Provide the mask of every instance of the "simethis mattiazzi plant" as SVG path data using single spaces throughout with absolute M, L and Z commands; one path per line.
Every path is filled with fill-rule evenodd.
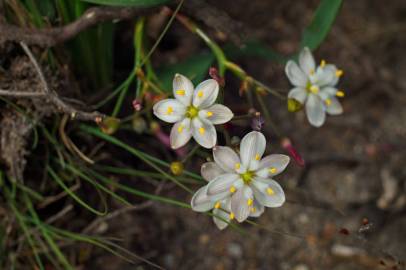
M 153 41 L 147 34 L 149 16 L 139 16 L 132 27 L 134 56 L 133 66 L 127 78 L 113 90 L 113 49 L 117 26 L 113 17 L 109 22 L 93 24 L 94 28 L 81 33 L 62 47 L 46 49 L 46 53 L 37 56 L 43 66 L 47 65 L 58 69 L 69 59 L 76 75 L 84 80 L 86 89 L 102 89 L 94 106 L 86 105 L 103 112 L 106 116 L 93 119 L 97 126 L 82 124 L 66 128 L 68 116 L 54 119 L 52 123 L 37 123 L 33 151 L 42 144 L 46 146 L 47 159 L 37 166 L 44 169 L 42 178 L 52 184 L 43 184 L 37 189 L 25 182 L 13 179 L 6 172 L 0 171 L 2 192 L 22 236 L 18 238 L 32 249 L 30 261 L 36 269 L 45 269 L 48 263 L 68 269 L 75 268 L 64 252 L 61 243 L 80 242 L 94 245 L 131 261 L 139 258 L 113 241 L 89 234 L 76 232 L 68 226 L 62 228 L 44 220 L 38 213 L 38 209 L 52 203 L 53 198 L 67 198 L 98 217 L 80 232 L 91 232 L 108 213 L 108 197 L 130 208 L 134 205 L 129 198 L 133 196 L 190 209 L 211 216 L 218 229 L 231 228 L 244 231 L 239 224 L 253 218 L 259 218 L 267 208 L 282 207 L 285 201 L 284 188 L 274 178 L 286 169 L 291 159 L 301 166 L 305 163 L 288 136 L 283 134 L 271 119 L 273 107 L 268 104 L 270 95 L 286 105 L 286 111 L 305 114 L 311 126 L 320 127 L 326 122 L 326 115 L 339 115 L 344 112 L 339 99 L 344 97 L 344 91 L 338 87 L 343 71 L 326 60 L 316 61 L 311 51 L 317 48 L 327 36 L 341 5 L 342 0 L 321 0 L 311 23 L 304 30 L 298 54 L 287 57 L 277 53 L 260 41 L 246 41 L 242 48 L 229 44 L 223 47 L 218 44 L 193 20 L 181 13 L 185 1 L 149 0 L 90 0 L 82 1 L 24 0 L 5 3 L 8 22 L 23 27 L 49 27 L 62 26 L 83 18 L 92 18 L 92 13 L 84 13 L 90 8 L 96 8 L 100 5 L 112 6 L 117 10 L 123 7 L 144 8 L 167 5 L 160 14 L 166 16 L 166 24 L 162 25 L 160 35 Z M 179 22 L 176 27 L 182 27 L 202 40 L 210 50 L 171 65 L 157 66 L 152 57 L 175 20 Z M 285 66 L 286 82 L 292 84 L 292 89 L 277 90 L 258 80 L 234 62 L 240 56 L 261 57 L 270 61 L 281 63 Z M 119 180 L 124 177 L 172 182 L 190 194 L 190 203 L 144 190 L 142 186 L 129 185 Z M 98 154 L 103 152 L 108 143 L 141 161 L 143 165 L 134 168 L 119 157 L 112 157 L 116 152 L 109 153 L 110 159 L 99 161 Z M 77 182 L 93 186 L 101 196 L 95 206 L 76 190 Z M 286 154 L 267 153 L 267 145 L 279 140 Z M 241 82 L 241 89 L 233 89 L 224 81 L 227 73 Z M 30 118 L 30 114 L 10 99 L 1 100 Z M 0 265 L 18 267 L 18 260 L 9 260 L 0 254 Z M 227 95 L 238 96 L 238 104 L 224 102 Z M 86 147 L 96 138 L 105 143 Z M 124 133 L 131 134 L 132 141 L 122 139 Z M 44 249 L 54 253 L 56 259 L 48 257 Z M 233 121 L 242 121 L 243 125 L 233 125 Z M 194 172 L 196 167 L 201 167 L 200 174 Z M 6 246 L 0 248 L 0 253 L 5 253 Z M 83 142 L 83 147 L 77 146 L 78 142 Z M 240 108 L 248 108 L 241 114 Z M 45 188 L 53 186 L 57 191 Z M 76 112 L 69 116 L 75 118 Z

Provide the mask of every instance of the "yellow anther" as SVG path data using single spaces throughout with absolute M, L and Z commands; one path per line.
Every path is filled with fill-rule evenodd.
M 231 192 L 229 193 L 234 193 L 236 190 L 237 189 L 233 186 L 231 186 L 229 190 Z
M 250 206 L 253 204 L 253 199 L 251 198 L 250 197 L 247 201 L 247 205 Z
M 221 207 L 221 203 L 219 202 L 217 202 L 214 206 L 215 209 L 219 209 Z
M 185 90 L 179 89 L 181 90 L 177 90 L 176 93 L 177 95 L 184 96 L 185 94 Z
M 235 215 L 232 211 L 229 215 L 229 219 L 232 220 L 235 218 Z
M 326 61 L 323 59 L 322 61 L 321 59 L 320 67 L 322 68 L 326 65 Z
M 273 195 L 274 194 L 274 190 L 273 189 L 269 187 L 270 188 L 266 188 L 268 189 L 266 190 L 269 195 Z
M 205 129 L 202 127 L 199 128 L 199 133 L 202 134 L 206 133 L 205 132 Z
M 236 163 L 234 167 L 236 168 L 234 169 L 238 169 L 236 170 L 240 169 L 241 165 L 240 163 Z
M 255 211 L 256 213 L 256 208 L 254 207 L 253 207 L 249 210 L 254 213 Z
M 337 70 L 335 73 L 336 77 L 341 77 L 343 74 L 344 73 L 343 70 Z
M 271 167 L 270 169 L 269 167 L 269 172 L 273 174 L 277 172 L 277 169 L 273 167 Z
M 310 88 L 310 91 L 315 94 L 317 94 L 319 91 L 319 87 L 318 87 L 314 85 L 313 84 Z
M 167 112 L 165 112 L 169 115 L 173 113 L 173 107 L 169 106 L 168 105 Z
M 340 90 L 336 92 L 336 96 L 339 97 L 344 97 L 345 95 L 346 94 L 342 91 Z
M 207 117 L 211 117 L 213 114 L 213 112 L 209 111 L 205 114 L 207 114 Z
M 326 99 L 325 102 L 326 105 L 329 106 L 330 106 L 332 101 L 330 100 L 332 99 Z
M 255 155 L 255 160 L 258 160 L 256 161 L 260 160 L 260 155 L 258 154 Z
M 203 98 L 203 92 L 201 89 L 199 92 L 198 90 L 197 96 L 201 98 L 202 96 Z
M 310 71 L 310 75 L 314 75 L 315 72 L 314 69 L 311 69 Z
M 182 125 L 181 124 L 178 128 L 178 133 L 182 133 L 184 126 Z

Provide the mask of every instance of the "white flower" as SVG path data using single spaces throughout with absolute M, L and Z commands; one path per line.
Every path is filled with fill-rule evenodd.
M 198 190 L 191 200 L 192 209 L 196 211 L 206 211 L 215 208 L 215 210 L 224 205 L 224 209 L 221 213 L 231 212 L 226 220 L 234 217 L 238 222 L 242 222 L 250 216 L 259 216 L 263 211 L 264 207 L 280 207 L 285 201 L 285 195 L 280 185 L 270 178 L 280 173 L 285 169 L 289 162 L 289 157 L 285 155 L 275 154 L 267 156 L 262 159 L 266 145 L 266 141 L 263 134 L 253 130 L 242 139 L 240 147 L 240 155 L 237 155 L 231 148 L 218 146 L 213 149 L 213 154 L 215 163 L 206 163 L 202 169 L 202 174 L 204 178 L 210 181 L 207 185 Z
M 316 67 L 315 61 L 309 48 L 305 47 L 301 52 L 299 56 L 299 66 L 295 62 L 291 60 L 287 62 L 285 69 L 286 74 L 291 83 L 295 86 L 288 94 L 288 98 L 294 99 L 300 103 L 305 105 L 306 115 L 311 125 L 319 127 L 324 123 L 326 114 L 335 115 L 340 115 L 343 111 L 342 107 L 337 98 L 338 97 L 344 97 L 344 92 L 337 89 L 336 86 L 344 71 L 337 69 L 336 65 L 327 64 L 323 59 L 318 67 Z
M 170 143 L 172 148 L 175 149 L 182 147 L 193 137 L 197 143 L 206 148 L 210 148 L 214 147 L 217 141 L 217 135 L 214 125 L 227 123 L 233 117 L 233 113 L 226 106 L 219 104 L 214 104 L 218 96 L 219 88 L 217 81 L 210 79 L 206 80 L 201 83 L 194 89 L 192 82 L 183 75 L 176 74 L 173 81 L 173 92 L 175 99 L 167 99 L 160 101 L 154 105 L 153 110 L 155 115 L 162 120 L 169 123 L 175 123 L 170 134 Z

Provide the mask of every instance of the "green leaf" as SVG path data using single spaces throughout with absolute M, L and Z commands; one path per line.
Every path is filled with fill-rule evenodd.
M 165 4 L 171 2 L 171 0 L 82 0 L 82 1 L 96 4 L 114 6 L 130 6 L 147 7 Z
M 342 4 L 342 0 L 321 0 L 319 5 L 314 14 L 313 20 L 309 26 L 305 29 L 303 34 L 301 43 L 301 47 L 307 46 L 312 50 L 316 49 L 323 41 L 326 37 L 330 31 L 332 25 L 339 11 Z
M 167 92 L 172 92 L 172 82 L 175 74 L 179 73 L 187 77 L 192 80 L 195 85 L 199 83 L 203 80 L 214 60 L 214 55 L 210 53 L 206 53 L 191 57 L 183 62 L 178 63 L 164 67 L 158 70 L 158 78 L 160 78 L 161 85 L 163 89 Z

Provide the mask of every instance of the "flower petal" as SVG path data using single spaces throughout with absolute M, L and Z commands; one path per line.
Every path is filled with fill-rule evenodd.
M 217 194 L 226 193 L 230 193 L 230 190 L 231 186 L 235 186 L 239 182 L 239 178 L 240 178 L 238 174 L 226 173 L 228 174 L 223 174 L 216 177 L 216 178 L 209 182 L 207 190 L 207 194 L 209 197 Z
M 223 124 L 231 120 L 234 116 L 231 110 L 227 107 L 223 105 L 219 104 L 215 104 L 205 109 L 200 110 L 199 112 L 199 116 L 201 119 L 205 119 L 212 123 L 216 125 L 219 124 Z
M 261 204 L 267 207 L 280 207 L 285 201 L 285 196 L 284 192 L 282 188 L 276 181 L 272 180 L 264 179 L 257 176 L 251 183 L 252 191 L 253 189 L 255 199 Z
M 210 181 L 214 179 L 218 176 L 222 174 L 223 174 L 227 173 L 222 169 L 214 162 L 205 162 L 201 167 L 201 174 L 204 179 L 209 182 Z
M 212 148 L 216 145 L 217 139 L 216 129 L 215 128 L 213 124 L 209 122 L 201 120 L 197 117 L 192 120 L 192 135 L 194 139 L 195 139 L 197 143 L 206 148 Z
M 214 160 L 224 171 L 231 172 L 237 172 L 239 168 L 240 170 L 241 162 L 239 156 L 229 147 L 220 146 L 216 146 L 213 150 L 213 154 Z
M 207 196 L 207 185 L 202 187 L 193 195 L 193 196 L 191 200 L 191 206 L 194 211 L 201 212 L 205 212 L 213 208 L 215 203 Z
M 339 101 L 336 97 L 329 97 L 330 101 L 329 105 L 326 105 L 326 112 L 331 115 L 337 115 L 342 114 L 343 110 L 343 109 Z
M 255 199 L 254 198 L 254 202 L 252 208 L 250 210 L 250 215 L 248 216 L 253 217 L 258 217 L 262 215 L 264 211 L 264 206 L 261 204 Z
M 173 149 L 177 149 L 185 145 L 190 139 L 192 135 L 191 128 L 191 122 L 189 118 L 184 118 L 183 120 L 176 123 L 172 128 L 170 134 L 170 144 L 172 148 Z
M 338 88 L 328 86 L 327 87 L 323 87 L 320 91 L 320 95 L 323 94 L 325 94 L 329 96 L 335 96 L 338 90 L 336 89 Z
M 153 106 L 153 110 L 155 115 L 156 116 L 163 121 L 170 123 L 174 123 L 179 121 L 183 119 L 185 114 L 186 108 L 182 103 L 175 99 L 166 99 L 158 102 Z
M 214 103 L 217 98 L 219 90 L 219 87 L 218 82 L 212 79 L 208 79 L 199 84 L 196 88 L 194 92 L 193 99 L 193 106 L 198 107 L 196 108 L 204 109 L 210 106 Z
M 289 156 L 281 154 L 273 154 L 267 156 L 260 161 L 256 175 L 265 178 L 280 174 L 287 166 L 290 160 Z
M 228 225 L 230 221 L 230 214 L 222 209 L 213 209 L 213 220 L 217 227 L 221 230 L 225 229 Z
M 292 89 L 291 89 L 288 94 L 288 98 L 292 98 L 296 100 L 302 104 L 304 104 L 306 100 L 308 94 L 305 88 L 301 87 L 296 87 Z
M 300 67 L 306 74 L 310 74 L 313 72 L 315 72 L 315 61 L 311 52 L 308 47 L 304 47 L 299 56 L 299 63 Z
M 234 214 L 236 219 L 238 222 L 242 222 L 246 219 L 247 219 L 250 214 L 250 210 L 252 207 L 254 201 L 252 189 L 248 186 L 244 185 L 243 188 L 239 189 L 231 198 L 231 209 Z
M 265 150 L 266 145 L 266 141 L 265 136 L 261 133 L 257 131 L 253 131 L 244 136 L 241 142 L 240 147 L 240 157 L 243 167 L 250 170 L 256 170 L 258 166 L 260 160 Z
M 321 99 L 318 95 L 313 94 L 309 94 L 308 97 L 306 104 L 306 113 L 308 120 L 310 124 L 316 127 L 320 127 L 325 121 L 325 111 L 323 103 Z
M 308 80 L 308 78 L 306 75 L 293 60 L 289 60 L 286 65 L 285 68 L 285 72 L 288 78 L 293 85 L 303 87 L 305 88 Z
M 329 64 L 323 67 L 318 67 L 313 77 L 312 75 L 312 82 L 320 87 L 327 86 L 335 86 L 340 78 L 336 76 L 336 73 L 337 69 L 334 64 L 333 66 L 332 64 Z
M 190 106 L 192 100 L 194 89 L 193 83 L 186 77 L 180 74 L 175 74 L 173 81 L 173 94 L 176 99 L 186 106 Z

